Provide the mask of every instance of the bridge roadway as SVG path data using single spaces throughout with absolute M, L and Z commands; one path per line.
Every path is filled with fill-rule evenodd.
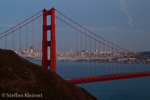
M 130 73 L 120 74 L 106 75 L 97 76 L 85 77 L 78 78 L 64 79 L 73 84 L 81 84 L 86 83 L 99 82 L 106 81 L 115 80 L 124 79 L 137 78 L 142 77 L 146 77 L 150 76 L 150 72 L 138 72 L 134 73 Z

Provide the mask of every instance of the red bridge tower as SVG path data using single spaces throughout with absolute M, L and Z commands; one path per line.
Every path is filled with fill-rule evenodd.
M 43 34 L 42 49 L 42 66 L 46 68 L 48 68 L 48 66 L 50 66 L 50 70 L 54 71 L 56 74 L 56 47 L 55 32 L 55 9 L 53 8 L 49 10 L 46 10 L 44 7 L 43 14 Z M 47 30 L 51 30 L 51 39 L 49 42 L 47 39 Z M 47 25 L 47 15 L 51 15 L 51 25 Z M 48 59 L 48 46 L 50 46 L 50 59 Z

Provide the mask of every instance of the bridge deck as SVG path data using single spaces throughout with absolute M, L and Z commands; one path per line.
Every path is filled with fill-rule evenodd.
M 146 77 L 150 76 L 150 72 L 136 72 L 138 73 L 133 73 L 119 74 L 110 75 L 96 76 L 86 77 L 76 78 L 66 79 L 67 81 L 73 84 L 79 84 L 88 83 L 97 82 L 106 81 L 115 80 L 124 79 L 135 78 L 142 77 Z

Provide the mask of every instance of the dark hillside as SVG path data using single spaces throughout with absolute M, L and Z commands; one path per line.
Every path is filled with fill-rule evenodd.
M 146 57 L 150 59 L 150 51 L 146 51 L 144 52 L 139 52 L 138 54 L 142 56 Z
M 6 97 L 4 98 L 1 96 L 3 92 L 4 93 L 15 94 L 13 93 L 23 94 L 27 93 L 34 94 L 42 94 L 42 99 L 45 100 L 89 100 L 96 100 L 96 98 L 94 97 L 84 89 L 74 85 L 66 81 L 59 76 L 53 72 L 42 67 L 38 65 L 36 65 L 22 58 L 12 51 L 10 50 L 4 50 L 0 49 L 0 100 L 4 99 L 8 99 Z M 39 99 L 41 97 L 37 98 L 32 97 L 35 99 Z M 30 97 L 26 98 L 24 99 L 30 99 L 28 98 Z M 23 99 L 25 98 L 19 97 Z

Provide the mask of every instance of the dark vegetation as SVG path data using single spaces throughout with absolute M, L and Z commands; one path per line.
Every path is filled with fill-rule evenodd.
M 150 51 L 146 51 L 144 52 L 139 52 L 138 54 L 142 56 L 146 57 L 150 59 Z
M 8 99 L 1 96 L 2 93 L 17 93 L 22 94 L 27 93 L 42 94 L 42 99 L 45 100 L 89 100 L 96 100 L 96 98 L 92 96 L 92 95 L 82 88 L 81 88 L 70 83 L 63 79 L 59 76 L 53 72 L 44 68 L 44 67 L 34 64 L 22 58 L 12 51 L 10 50 L 4 50 L 0 49 L 0 100 L 4 99 Z M 23 99 L 30 99 L 28 98 L 20 98 Z M 40 99 L 38 98 L 31 98 L 34 99 Z

